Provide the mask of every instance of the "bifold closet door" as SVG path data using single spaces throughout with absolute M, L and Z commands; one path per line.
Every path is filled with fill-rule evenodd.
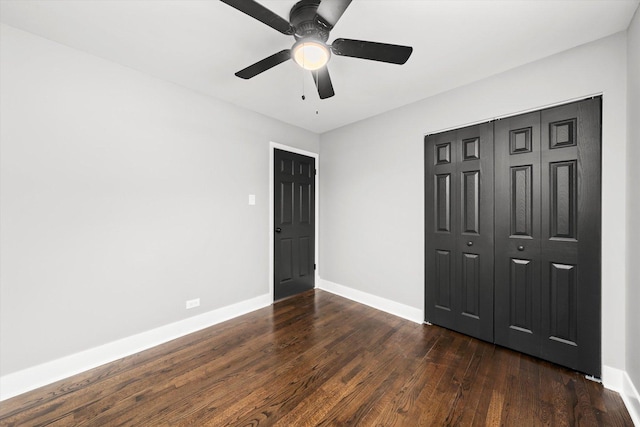
M 493 341 L 493 154 L 493 123 L 479 125 L 425 137 L 426 246 L 425 259 L 427 276 L 425 320 L 487 341 Z
M 600 309 L 601 205 L 601 98 L 594 98 L 537 112 L 495 121 L 495 343 L 599 377 L 601 369 L 600 351 L 601 323 Z
M 424 320 L 599 377 L 601 368 L 601 97 L 552 108 L 502 119 L 489 123 L 427 136 L 425 140 L 425 260 L 426 272 Z

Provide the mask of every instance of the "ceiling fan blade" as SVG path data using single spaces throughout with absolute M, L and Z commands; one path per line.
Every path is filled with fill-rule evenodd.
M 293 29 L 288 21 L 253 0 L 220 0 L 224 3 L 248 15 L 286 35 L 293 35 Z
M 285 49 L 258 62 L 242 70 L 235 73 L 236 76 L 245 79 L 249 79 L 287 60 L 291 59 L 290 49 Z
M 321 18 L 321 20 L 328 28 L 330 30 L 334 27 L 347 8 L 350 4 L 352 0 L 322 0 L 316 12 L 317 17 Z
M 340 38 L 335 40 L 331 47 L 333 53 L 340 56 L 346 56 L 397 64 L 404 64 L 408 59 L 412 53 L 413 47 L 381 43 L 357 40 L 345 39 Z
M 326 66 L 312 72 L 313 77 L 320 97 L 320 99 L 324 99 L 329 98 L 335 95 L 334 91 L 328 70 Z

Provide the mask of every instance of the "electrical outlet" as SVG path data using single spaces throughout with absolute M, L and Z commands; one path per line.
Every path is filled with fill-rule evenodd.
M 198 298 L 190 300 L 188 300 L 186 302 L 186 309 L 189 309 L 197 307 L 200 305 L 200 299 Z

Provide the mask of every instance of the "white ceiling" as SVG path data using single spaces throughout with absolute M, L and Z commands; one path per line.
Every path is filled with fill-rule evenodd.
M 293 37 L 284 35 L 217 0 L 0 0 L 0 17 L 2 22 L 64 44 L 317 133 L 321 133 L 398 107 L 626 29 L 640 0 L 354 0 L 332 32 L 328 42 L 340 37 L 414 46 L 414 53 L 403 66 L 335 56 L 328 65 L 336 95 L 326 100 L 319 100 L 311 75 L 289 61 L 248 80 L 236 78 L 233 73 L 293 44 Z M 288 20 L 289 10 L 296 0 L 260 0 L 261 3 Z

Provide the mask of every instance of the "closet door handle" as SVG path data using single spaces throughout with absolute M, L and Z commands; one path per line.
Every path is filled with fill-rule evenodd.
M 473 242 L 472 241 L 468 241 L 467 244 L 467 246 L 471 247 L 472 245 L 473 247 Z
M 524 251 L 525 247 L 521 245 L 517 247 L 517 250 L 520 251 Z
M 277 228 L 275 228 L 275 232 L 278 233 L 279 233 L 283 230 L 279 227 Z

